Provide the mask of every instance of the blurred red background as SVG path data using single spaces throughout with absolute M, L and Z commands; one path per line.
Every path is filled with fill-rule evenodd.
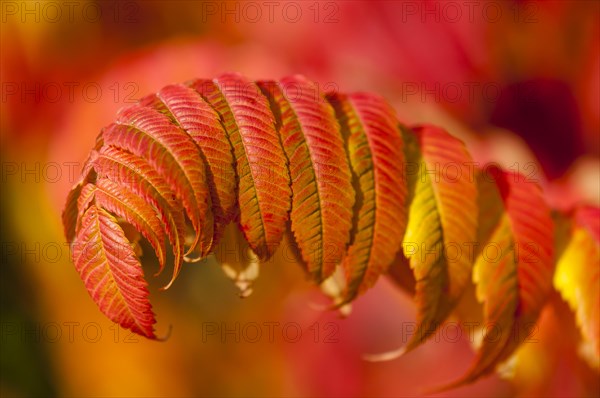
M 188 265 L 170 291 L 158 293 L 159 281 L 151 280 L 151 297 L 158 316 L 158 334 L 173 327 L 171 339 L 162 343 L 146 341 L 114 326 L 97 310 L 72 266 L 59 219 L 65 197 L 99 131 L 121 107 L 169 83 L 236 70 L 256 80 L 300 73 L 318 82 L 321 90 L 374 91 L 389 99 L 403 122 L 435 122 L 465 140 L 477 162 L 494 161 L 539 178 L 552 205 L 561 209 L 579 201 L 600 201 L 600 7 L 598 2 L 473 1 L 225 2 L 2 1 L 1 68 L 2 93 L 0 129 L 2 167 L 1 224 L 2 241 L 0 392 L 3 396 L 398 396 L 415 395 L 459 377 L 474 356 L 467 338 L 434 340 L 405 357 L 389 363 L 367 363 L 361 355 L 396 348 L 402 344 L 403 326 L 415 320 L 411 298 L 384 279 L 356 303 L 348 320 L 318 308 L 326 301 L 306 280 L 300 267 L 282 256 L 263 266 L 252 296 L 240 301 L 234 287 L 213 262 Z M 576 356 L 577 331 L 563 321 L 573 315 L 556 297 L 541 316 L 539 342 L 522 349 L 516 378 L 494 376 L 442 396 L 598 396 L 598 375 Z M 254 339 L 257 324 L 262 337 Z M 149 264 L 147 275 L 156 270 Z

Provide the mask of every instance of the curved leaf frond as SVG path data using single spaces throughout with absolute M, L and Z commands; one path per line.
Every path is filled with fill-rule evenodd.
M 568 233 L 554 241 L 552 217 L 539 186 L 519 174 L 491 167 L 486 174 L 477 170 L 464 144 L 441 128 L 429 125 L 407 128 L 398 122 L 393 109 L 380 97 L 369 93 L 321 94 L 316 84 L 298 74 L 275 81 L 253 81 L 232 72 L 213 79 L 198 79 L 168 86 L 119 112 L 115 122 L 103 128 L 76 184 L 69 192 L 62 218 L 65 234 L 72 247 L 73 260 L 93 300 L 108 318 L 141 335 L 155 338 L 146 282 L 136 254 L 142 255 L 137 241 L 143 236 L 155 250 L 162 271 L 172 250 L 174 263 L 170 287 L 192 252 L 200 259 L 213 253 L 245 297 L 252 291 L 251 283 L 258 275 L 259 263 L 272 257 L 283 238 L 297 260 L 305 266 L 308 274 L 338 305 L 349 309 L 349 303 L 374 285 L 385 271 L 416 299 L 417 328 L 407 345 L 396 351 L 372 357 L 377 360 L 394 358 L 424 343 L 453 312 L 466 290 L 471 314 L 476 312 L 488 326 L 474 363 L 465 376 L 447 388 L 471 382 L 491 372 L 509 359 L 527 336 L 554 286 L 574 311 L 585 343 L 591 347 L 593 364 L 600 362 L 598 284 L 600 217 L 597 208 L 581 207 L 569 220 Z

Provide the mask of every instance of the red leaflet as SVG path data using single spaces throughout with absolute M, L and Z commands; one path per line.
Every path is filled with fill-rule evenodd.
M 236 198 L 235 194 L 236 182 L 235 165 L 232 148 L 224 128 L 217 113 L 202 97 L 198 92 L 183 85 L 170 85 L 160 90 L 158 96 L 179 126 L 191 136 L 197 145 L 208 167 L 208 181 L 210 188 L 212 203 L 212 208 L 215 219 L 215 228 L 213 244 L 217 243 L 223 232 L 224 227 L 231 221 L 235 213 Z
M 195 239 L 188 252 L 194 249 L 199 242 L 202 255 L 207 255 L 212 244 L 213 222 L 209 192 L 206 175 L 206 166 L 195 143 L 186 133 L 172 123 L 168 117 L 152 109 L 136 106 L 122 110 L 117 118 L 118 124 L 110 124 L 103 132 L 105 143 L 125 149 L 148 161 L 170 185 L 177 197 L 181 201 L 194 228 L 196 235 Z
M 62 219 L 65 236 L 68 242 L 72 241 L 78 229 L 80 222 L 79 218 L 82 214 L 79 210 L 78 203 L 81 192 L 82 186 L 89 182 L 93 181 L 96 177 L 93 168 L 93 159 L 97 150 L 101 148 L 103 144 L 101 133 L 96 140 L 95 148 L 91 151 L 89 156 L 85 163 L 80 177 L 67 196 L 65 207 L 62 214 Z
M 95 198 L 96 186 L 92 183 L 88 183 L 82 187 L 77 201 L 78 215 L 78 220 L 80 224 L 84 214 L 88 208 L 93 202 Z
M 391 352 L 371 357 L 376 360 L 392 359 L 414 349 L 431 337 L 454 308 L 468 284 L 474 258 L 464 252 L 475 242 L 477 230 L 477 191 L 474 176 L 469 168 L 472 160 L 463 143 L 442 129 L 431 125 L 415 127 L 413 132 L 402 128 L 406 151 L 406 165 L 410 196 L 408 223 L 403 240 L 403 250 L 415 279 L 415 301 L 417 308 L 417 329 L 406 346 Z M 458 250 L 461 255 L 451 258 L 446 253 Z M 393 267 L 405 266 L 402 262 Z
M 65 207 L 62 214 L 62 220 L 65 236 L 68 242 L 72 241 L 77 231 L 78 219 L 78 207 L 77 203 L 81 194 L 82 186 L 85 182 L 83 176 L 72 188 L 69 192 L 66 201 Z
M 95 203 L 100 207 L 123 219 L 129 223 L 149 241 L 156 253 L 159 261 L 160 267 L 164 267 L 166 256 L 164 245 L 164 234 L 163 229 L 157 214 L 151 205 L 125 187 L 107 179 L 98 179 L 94 186 Z
M 347 254 L 343 261 L 347 279 L 347 288 L 345 301 L 349 301 L 375 284 L 379 275 L 386 271 L 400 249 L 407 219 L 405 207 L 407 192 L 404 164 L 404 146 L 395 113 L 383 99 L 372 94 L 358 93 L 346 96 L 342 95 L 331 96 L 330 100 L 335 108 L 346 138 L 346 145 L 356 184 L 360 187 L 356 217 L 357 221 L 353 228 L 352 241 Z
M 280 115 L 279 130 L 284 149 L 289 159 L 292 188 L 291 227 L 303 259 L 316 282 L 321 282 L 332 274 L 344 255 L 352 223 L 352 210 L 354 202 L 354 191 L 352 187 L 349 167 L 339 126 L 333 108 L 319 93 L 315 85 L 300 75 L 282 79 L 279 85 L 268 82 L 259 83 L 263 92 L 269 96 L 275 113 Z
M 72 254 L 74 263 L 90 295 L 105 315 L 123 327 L 152 339 L 156 338 L 152 327 L 155 321 L 148 298 L 148 292 L 141 267 L 121 228 L 113 217 L 106 211 L 93 205 L 87 209 L 83 216 L 80 229 L 74 241 Z
M 171 243 L 175 257 L 173 277 L 170 282 L 165 288 L 169 287 L 179 273 L 183 259 L 183 252 L 185 220 L 181 206 L 176 200 L 175 195 L 163 177 L 144 160 L 130 153 L 114 147 L 107 146 L 102 148 L 94 162 L 99 177 L 108 179 L 124 186 L 131 191 L 153 206 L 157 213 Z M 162 262 L 159 274 L 163 268 Z
M 246 239 L 255 253 L 263 260 L 271 256 L 281 240 L 284 231 L 290 205 L 290 184 L 286 158 L 274 126 L 274 117 L 270 110 L 266 99 L 255 84 L 238 74 L 224 74 L 212 81 L 198 80 L 190 83 L 219 114 L 227 132 L 234 152 L 238 182 L 237 202 L 239 214 L 239 223 Z
M 495 191 L 501 200 L 503 214 L 489 240 L 480 245 L 493 245 L 499 249 L 501 254 L 497 259 L 481 254 L 476 262 L 473 277 L 477 287 L 477 297 L 484 305 L 484 318 L 487 325 L 494 325 L 494 328 L 487 330 L 474 364 L 464 377 L 449 386 L 451 387 L 470 382 L 493 371 L 498 364 L 508 359 L 519 345 L 528 337 L 551 290 L 554 265 L 553 242 L 553 224 L 549 209 L 542 196 L 540 187 L 521 174 L 501 170 L 493 166 L 481 181 L 479 189 Z

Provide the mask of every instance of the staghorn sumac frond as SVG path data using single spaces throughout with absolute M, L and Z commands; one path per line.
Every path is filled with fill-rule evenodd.
M 565 216 L 574 219 L 572 232 L 566 237 L 556 276 L 552 217 L 539 186 L 521 175 L 493 168 L 487 173 L 476 170 L 464 144 L 443 129 L 429 125 L 411 127 L 403 125 L 383 98 L 367 93 L 320 93 L 315 83 L 297 74 L 277 81 L 253 81 L 233 72 L 210 79 L 199 79 L 168 86 L 119 112 L 115 122 L 103 128 L 77 182 L 69 194 L 63 215 L 65 234 L 71 244 L 73 261 L 91 297 L 108 318 L 131 330 L 154 340 L 154 318 L 148 298 L 147 286 L 136 250 L 139 237 L 148 240 L 163 270 L 169 248 L 174 253 L 172 284 L 184 262 L 192 262 L 214 253 L 228 276 L 240 287 L 242 297 L 250 293 L 252 280 L 258 276 L 258 264 L 273 256 L 289 227 L 289 243 L 312 280 L 326 286 L 334 274 L 341 285 L 336 305 L 348 304 L 375 284 L 386 272 L 415 296 L 418 330 L 405 347 L 382 357 L 394 357 L 419 347 L 449 317 L 472 279 L 483 307 L 482 318 L 503 330 L 501 339 L 484 338 L 472 368 L 453 386 L 473 381 L 489 373 L 513 354 L 538 316 L 554 284 L 575 311 L 582 333 L 598 357 L 598 301 L 580 299 L 598 293 L 597 285 L 586 279 L 587 272 L 595 272 L 591 280 L 597 282 L 598 233 L 596 209 Z M 503 251 L 499 261 L 489 261 L 480 248 L 491 242 Z M 443 254 L 451 247 L 474 248 L 471 254 L 450 259 Z M 239 262 L 228 255 L 227 243 L 243 249 L 245 260 Z M 135 238 L 126 232 L 132 228 L 139 233 Z

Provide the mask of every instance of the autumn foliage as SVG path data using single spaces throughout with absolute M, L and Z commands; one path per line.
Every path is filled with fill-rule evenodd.
M 387 273 L 415 296 L 418 329 L 405 347 L 372 359 L 389 359 L 414 349 L 428 339 L 453 312 L 473 284 L 484 322 L 490 326 L 479 345 L 476 360 L 466 375 L 454 385 L 474 381 L 510 358 L 527 336 L 554 288 L 572 307 L 593 364 L 599 365 L 599 210 L 583 206 L 566 215 L 549 209 L 539 185 L 520 174 L 474 163 L 462 142 L 441 128 L 429 125 L 408 127 L 401 122 L 384 99 L 370 93 L 321 93 L 311 81 L 296 75 L 277 81 L 252 82 L 239 74 L 225 74 L 213 79 L 200 79 L 169 86 L 120 111 L 115 122 L 102 129 L 79 180 L 69 194 L 63 216 L 65 233 L 72 246 L 73 261 L 95 303 L 110 320 L 149 338 L 156 338 L 148 289 L 139 260 L 141 237 L 155 250 L 162 271 L 167 264 L 169 247 L 173 254 L 173 283 L 184 262 L 192 262 L 214 253 L 230 224 L 235 223 L 258 261 L 270 259 L 286 235 L 311 279 L 319 285 L 335 281 L 341 287 L 333 302 L 337 308 L 346 305 L 375 284 L 380 275 Z M 403 277 L 402 266 L 414 279 Z

